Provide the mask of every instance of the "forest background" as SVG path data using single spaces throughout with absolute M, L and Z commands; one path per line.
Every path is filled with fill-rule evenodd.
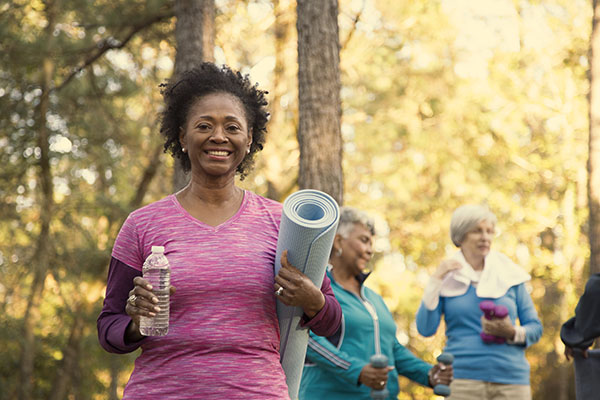
M 531 293 L 544 326 L 544 337 L 528 350 L 534 399 L 574 399 L 572 364 L 566 362 L 558 334 L 560 324 L 570 316 L 589 274 L 588 209 L 587 192 L 589 56 L 593 4 L 583 0 L 339 0 L 339 25 L 344 187 L 344 204 L 364 209 L 376 218 L 378 234 L 370 286 L 383 295 L 397 322 L 399 340 L 424 360 L 432 361 L 443 347 L 443 328 L 432 338 L 420 337 L 413 322 L 426 281 L 438 262 L 453 249 L 448 232 L 450 213 L 460 204 L 486 202 L 497 215 L 499 231 L 492 247 L 509 255 L 532 275 Z M 162 103 L 158 85 L 172 76 L 175 57 L 173 1 L 16 0 L 0 3 L 0 314 L 0 399 L 115 399 L 121 395 L 137 354 L 109 355 L 98 345 L 95 321 L 101 308 L 111 246 L 123 220 L 131 210 L 172 193 L 173 160 L 164 154 L 156 120 Z M 292 0 L 216 0 L 214 61 L 242 70 L 269 92 L 272 116 L 265 150 L 258 155 L 256 169 L 241 184 L 246 188 L 281 201 L 298 187 L 298 114 L 296 6 Z M 401 378 L 401 399 L 430 399 L 432 392 Z

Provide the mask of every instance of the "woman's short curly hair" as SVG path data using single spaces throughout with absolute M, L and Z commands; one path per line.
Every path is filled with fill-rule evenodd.
M 252 140 L 250 151 L 238 166 L 237 171 L 243 179 L 253 166 L 255 153 L 263 149 L 266 133 L 266 126 L 269 115 L 266 109 L 268 103 L 265 96 L 268 92 L 258 89 L 257 85 L 252 85 L 248 76 L 232 70 L 226 64 L 220 67 L 212 63 L 205 62 L 198 67 L 185 72 L 174 82 L 160 84 L 161 93 L 165 102 L 165 108 L 161 115 L 161 123 L 160 132 L 165 136 L 164 151 L 172 154 L 174 158 L 178 158 L 184 171 L 188 172 L 191 168 L 190 158 L 183 151 L 179 141 L 180 128 L 185 125 L 189 109 L 196 100 L 206 95 L 214 93 L 228 93 L 239 99 L 244 108 L 248 126 L 252 133 Z

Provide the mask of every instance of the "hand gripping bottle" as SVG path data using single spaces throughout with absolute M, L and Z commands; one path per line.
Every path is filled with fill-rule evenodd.
M 502 319 L 508 315 L 508 310 L 505 306 L 501 305 L 497 305 L 492 301 L 487 300 L 480 302 L 479 307 L 483 312 L 486 319 L 491 320 L 497 318 Z M 505 342 L 507 340 L 505 338 L 481 332 L 480 335 L 482 339 L 485 343 L 496 343 L 500 344 Z
M 158 299 L 158 304 L 160 311 L 153 317 L 146 317 L 142 316 L 140 319 L 140 334 L 147 336 L 165 336 L 168 332 L 169 325 L 170 281 L 170 265 L 165 255 L 163 246 L 152 246 L 152 252 L 143 264 L 143 278 L 147 280 L 152 287 L 152 292 Z

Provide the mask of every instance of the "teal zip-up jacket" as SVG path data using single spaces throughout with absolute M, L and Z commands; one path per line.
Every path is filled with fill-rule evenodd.
M 299 396 L 300 400 L 336 400 L 361 399 L 370 400 L 371 388 L 357 382 L 362 369 L 376 352 L 375 336 L 378 331 L 381 353 L 388 357 L 388 365 L 396 367 L 388 375 L 387 388 L 390 394 L 388 399 L 396 399 L 399 392 L 398 375 L 402 375 L 422 385 L 429 386 L 428 372 L 433 366 L 416 357 L 396 340 L 396 326 L 392 315 L 385 304 L 381 296 L 363 285 L 366 276 L 360 277 L 361 285 L 361 297 L 346 290 L 335 281 L 331 273 L 327 271 L 335 295 L 341 306 L 343 315 L 340 328 L 333 336 L 325 338 L 310 334 L 305 364 L 302 377 Z M 374 309 L 376 316 L 370 314 Z

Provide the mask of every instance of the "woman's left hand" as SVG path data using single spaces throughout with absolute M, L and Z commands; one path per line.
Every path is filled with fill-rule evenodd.
M 571 361 L 571 358 L 575 359 L 575 352 L 574 348 L 567 346 L 565 346 L 564 354 L 566 357 L 567 361 Z M 581 349 L 581 353 L 584 359 L 586 359 L 589 357 L 587 348 L 583 349 Z
M 276 294 L 283 303 L 289 306 L 297 306 L 302 307 L 305 314 L 310 318 L 314 317 L 325 305 L 325 298 L 320 289 L 305 275 L 296 268 L 290 264 L 287 258 L 287 249 L 282 253 L 281 262 L 281 268 L 275 278 L 274 290 Z
M 431 368 L 429 374 L 429 383 L 431 387 L 433 387 L 439 384 L 450 385 L 453 379 L 453 368 L 451 364 L 447 365 L 442 363 L 438 363 Z
M 509 340 L 513 340 L 516 332 L 516 330 L 509 317 L 507 316 L 501 319 L 497 318 L 490 320 L 482 316 L 481 321 L 483 332 L 492 335 L 503 337 Z

